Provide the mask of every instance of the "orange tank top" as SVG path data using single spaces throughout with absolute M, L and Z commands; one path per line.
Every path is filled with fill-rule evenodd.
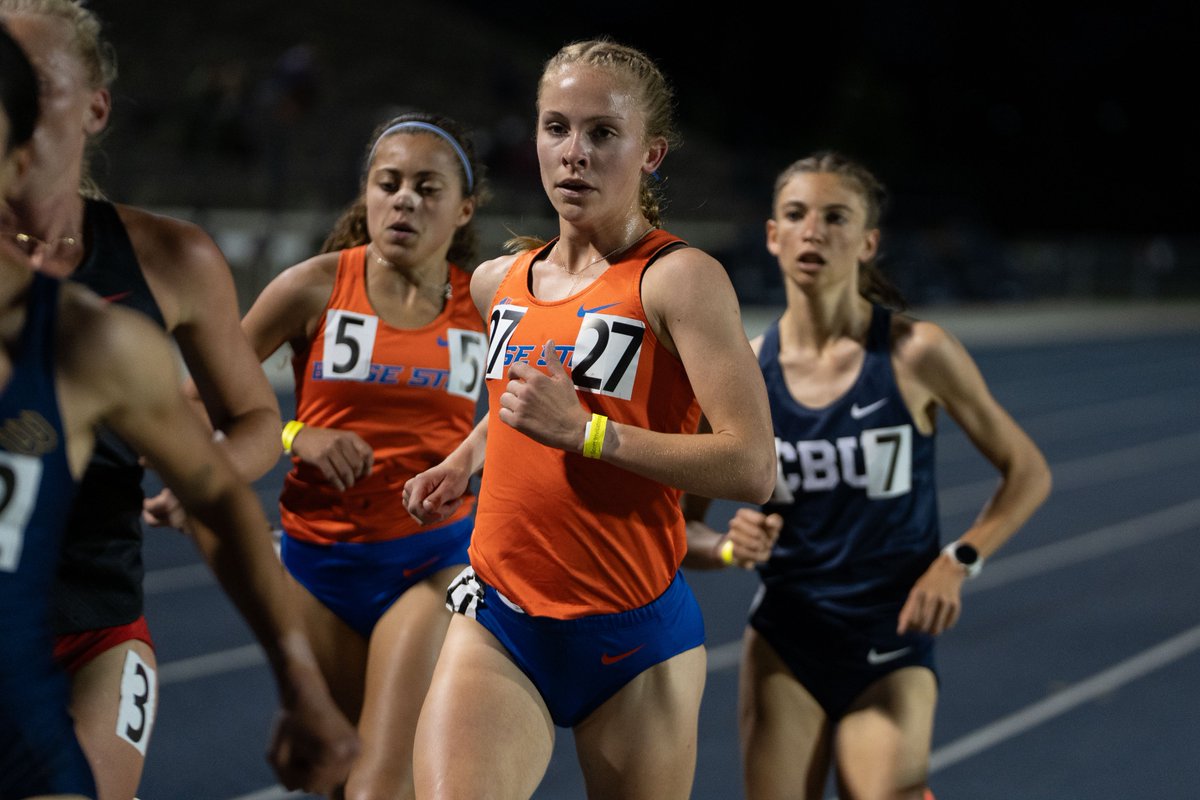
M 316 333 L 306 349 L 294 354 L 297 418 L 305 424 L 354 431 L 375 451 L 372 473 L 344 492 L 337 491 L 316 468 L 294 459 L 280 499 L 281 519 L 284 529 L 297 539 L 314 542 L 360 542 L 393 539 L 425 530 L 403 509 L 402 488 L 407 479 L 444 459 L 468 435 L 474 423 L 486 346 L 483 323 L 470 295 L 470 275 L 455 266 L 450 266 L 451 295 L 440 314 L 429 324 L 415 329 L 394 328 L 377 317 L 367 295 L 365 245 L 340 252 L 334 288 Z M 474 503 L 470 496 L 448 523 L 469 515 Z
M 488 438 L 470 559 L 478 575 L 529 614 L 564 619 L 626 611 L 649 604 L 669 586 L 686 550 L 685 524 L 679 506 L 680 491 L 598 460 L 543 446 L 498 419 L 498 399 L 507 382 L 507 367 L 517 360 L 545 368 L 540 356 L 543 343 L 552 338 L 557 344 L 557 355 L 571 370 L 581 405 L 619 422 L 668 433 L 695 433 L 701 412 L 681 362 L 655 339 L 641 302 L 640 287 L 643 271 L 663 249 L 682 241 L 657 229 L 616 260 L 594 282 L 575 295 L 550 303 L 531 295 L 531 264 L 549 247 L 519 255 L 498 288 L 490 310 L 486 379 L 490 401 Z

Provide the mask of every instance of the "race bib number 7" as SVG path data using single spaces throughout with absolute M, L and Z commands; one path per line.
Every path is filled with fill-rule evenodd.
M 912 428 L 908 424 L 894 427 L 863 430 L 862 446 L 867 475 L 867 496 L 874 499 L 894 497 L 910 493 L 912 485 Z
M 489 320 L 487 363 L 485 376 L 489 379 L 499 379 L 503 377 L 506 350 L 516 328 L 527 312 L 528 308 L 507 304 L 499 304 L 493 307 Z

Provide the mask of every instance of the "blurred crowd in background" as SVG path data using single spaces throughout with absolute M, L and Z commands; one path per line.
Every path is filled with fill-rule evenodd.
M 743 7 L 725 17 L 619 0 L 603 4 L 478 3 L 423 0 L 399 4 L 357 0 L 336 4 L 275 0 L 148 6 L 115 0 L 93 0 L 120 57 L 113 121 L 92 164 L 95 176 L 110 197 L 194 219 L 211 231 L 233 265 L 246 304 L 278 269 L 314 253 L 337 212 L 356 193 L 364 139 L 378 122 L 407 107 L 445 112 L 473 126 L 495 193 L 481 214 L 484 254 L 497 253 L 511 233 L 553 234 L 552 219 L 539 182 L 533 140 L 535 87 L 543 59 L 568 40 L 605 33 L 654 54 L 675 83 L 684 142 L 666 161 L 667 226 L 723 260 L 744 303 L 778 304 L 777 267 L 762 245 L 774 176 L 791 161 L 825 146 L 845 150 L 869 164 L 892 189 L 881 263 L 914 305 L 1059 299 L 1165 299 L 1200 296 L 1200 231 L 1187 202 L 1200 177 L 1200 159 L 1186 157 L 1200 131 L 1177 91 L 1186 84 L 1190 46 L 1200 11 L 1156 2 L 1120 11 L 1071 3 L 962 9 L 939 3 L 850 2 L 835 9 Z

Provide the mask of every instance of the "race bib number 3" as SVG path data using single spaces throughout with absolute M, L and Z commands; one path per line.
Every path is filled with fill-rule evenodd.
M 42 471 L 42 461 L 37 457 L 0 452 L 0 572 L 15 572 L 18 568 L 23 547 L 25 530 L 34 507 Z
M 144 758 L 155 716 L 157 699 L 155 671 L 132 649 L 127 652 L 121 682 L 116 734 L 136 748 Z
M 448 329 L 447 336 L 450 359 L 450 373 L 446 388 L 447 393 L 471 399 L 477 399 L 481 388 L 484 362 L 487 357 L 487 340 L 482 332 L 459 329 Z
M 324 355 L 322 365 L 322 377 L 327 380 L 364 380 L 369 377 L 378 321 L 378 317 L 342 310 L 333 309 L 327 313 L 324 336 Z
M 572 361 L 572 378 L 578 389 L 598 394 L 612 396 L 627 400 L 631 400 L 646 325 L 639 320 L 607 314 L 589 313 L 584 316 L 576 341 Z

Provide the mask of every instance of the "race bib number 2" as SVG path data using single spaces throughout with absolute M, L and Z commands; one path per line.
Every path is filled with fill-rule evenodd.
M 39 458 L 0 451 L 0 572 L 15 572 L 18 568 L 23 547 L 26 526 L 33 511 L 42 471 L 42 463 Z

